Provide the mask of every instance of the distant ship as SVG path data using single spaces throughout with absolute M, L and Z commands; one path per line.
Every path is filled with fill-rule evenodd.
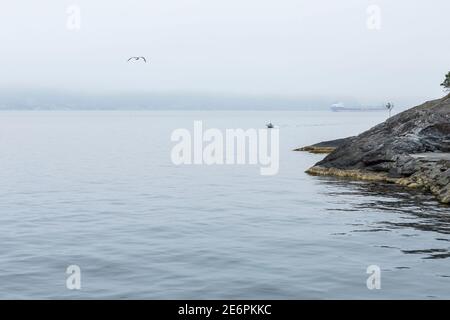
M 330 108 L 333 112 L 372 112 L 385 111 L 387 110 L 386 106 L 365 107 L 347 107 L 342 103 L 335 103 L 337 104 L 333 104 Z

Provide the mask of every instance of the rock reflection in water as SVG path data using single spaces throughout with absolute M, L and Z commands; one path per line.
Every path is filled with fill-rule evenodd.
M 450 206 L 441 204 L 435 200 L 431 194 L 424 193 L 422 190 L 408 189 L 394 184 L 365 182 L 333 177 L 317 177 L 317 182 L 325 186 L 323 194 L 329 198 L 331 202 L 346 203 L 347 207 L 338 209 L 331 207 L 326 210 L 333 212 L 341 211 L 366 214 L 380 212 L 380 219 L 362 225 L 358 223 L 352 224 L 353 228 L 358 227 L 363 229 L 355 229 L 351 231 L 360 233 L 369 232 L 379 232 L 406 229 L 440 234 L 433 239 L 445 246 L 441 248 L 429 248 L 414 250 L 407 250 L 396 248 L 405 254 L 414 254 L 421 255 L 423 259 L 444 259 L 450 257 L 449 239 L 443 235 L 450 235 Z M 382 213 L 396 213 L 399 215 L 388 221 Z M 404 233 L 401 237 L 413 237 L 418 235 Z

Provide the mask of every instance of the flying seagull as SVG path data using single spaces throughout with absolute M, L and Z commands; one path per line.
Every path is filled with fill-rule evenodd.
M 142 59 L 146 64 L 147 62 L 146 58 L 141 56 L 142 57 L 131 57 L 126 61 L 130 62 L 128 61 L 133 60 L 137 61 Z

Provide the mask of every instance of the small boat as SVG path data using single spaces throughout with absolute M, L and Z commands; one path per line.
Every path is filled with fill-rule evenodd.
M 271 122 L 267 124 L 266 123 L 266 127 L 269 129 L 275 128 L 274 127 L 274 126 Z

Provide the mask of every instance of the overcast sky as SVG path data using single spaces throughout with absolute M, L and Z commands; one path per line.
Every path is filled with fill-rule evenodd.
M 429 99 L 444 95 L 439 85 L 450 68 L 450 0 L 373 0 L 159 0 L 71 0 L 15 0 L 2 2 L 0 13 L 0 89 L 37 88 L 109 93 L 114 91 L 143 92 L 233 93 L 257 95 L 306 96 L 351 96 L 366 104 L 388 100 L 404 101 Z M 80 7 L 80 30 L 68 28 L 76 10 L 66 10 L 73 5 Z M 147 56 L 151 63 L 127 63 L 128 57 L 137 55 Z M 367 10 L 370 5 L 377 5 L 381 11 L 381 23 L 373 20 L 377 12 Z

